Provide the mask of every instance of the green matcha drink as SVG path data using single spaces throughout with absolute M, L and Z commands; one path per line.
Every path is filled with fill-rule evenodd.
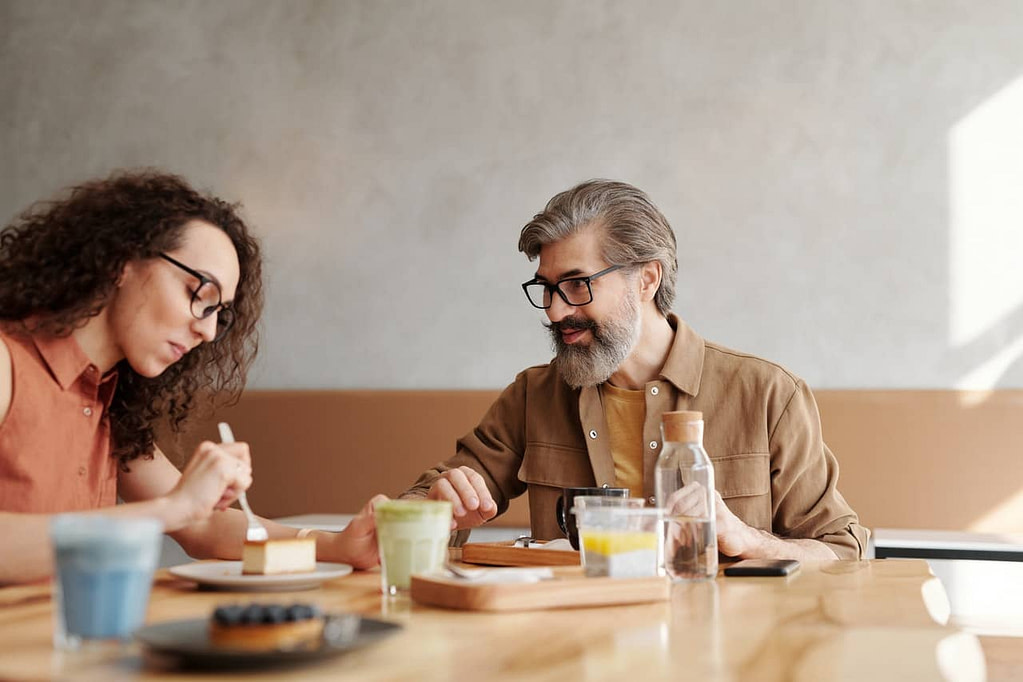
M 451 528 L 452 504 L 446 501 L 418 500 L 389 500 L 375 505 L 374 512 L 381 562 L 382 592 L 393 596 L 400 590 L 409 590 L 411 574 L 436 572 L 445 564 Z

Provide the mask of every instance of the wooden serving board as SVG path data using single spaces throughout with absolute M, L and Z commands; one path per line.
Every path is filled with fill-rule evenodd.
M 459 579 L 434 576 L 413 576 L 411 580 L 411 597 L 413 601 L 426 605 L 465 610 L 498 612 L 606 606 L 669 600 L 671 583 L 666 577 L 629 578 L 587 577 L 576 571 L 567 575 L 557 573 L 555 578 L 532 583 L 484 584 Z
M 539 566 L 580 566 L 580 552 L 573 550 L 551 550 L 536 548 L 515 547 L 513 542 L 499 542 L 497 543 L 466 543 L 462 548 L 461 561 L 465 563 L 495 566 L 514 566 L 518 567 Z

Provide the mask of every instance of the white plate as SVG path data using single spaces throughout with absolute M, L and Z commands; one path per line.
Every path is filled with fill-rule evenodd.
M 242 561 L 206 561 L 180 565 L 170 568 L 169 572 L 174 576 L 196 582 L 203 586 L 213 587 L 224 590 L 239 591 L 283 591 L 312 589 L 320 586 L 323 582 L 345 576 L 352 572 L 353 568 L 349 564 L 317 562 L 315 571 L 308 573 L 302 573 L 271 575 L 260 575 L 242 574 Z

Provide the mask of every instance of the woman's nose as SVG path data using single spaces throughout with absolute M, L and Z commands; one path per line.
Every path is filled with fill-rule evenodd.
M 194 319 L 193 328 L 205 342 L 210 343 L 216 338 L 217 324 L 217 317 L 218 313 L 214 312 L 206 317 L 199 319 Z

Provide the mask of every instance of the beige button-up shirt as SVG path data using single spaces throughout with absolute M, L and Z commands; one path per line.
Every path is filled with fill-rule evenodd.
M 787 538 L 812 538 L 828 544 L 841 559 L 863 558 L 869 535 L 837 488 L 838 462 L 823 441 L 818 411 L 813 395 L 803 381 L 776 364 L 705 341 L 673 314 L 668 320 L 676 332 L 671 350 L 658 378 L 646 384 L 643 497 L 654 496 L 654 465 L 661 448 L 661 413 L 676 410 L 701 410 L 705 420 L 704 444 L 714 464 L 716 486 L 729 509 L 750 526 Z M 528 490 L 532 535 L 540 540 L 561 537 L 555 517 L 555 503 L 563 487 L 615 485 L 614 466 L 598 387 L 571 389 L 559 376 L 555 359 L 552 363 L 523 370 L 494 403 L 476 428 L 458 441 L 456 455 L 424 473 L 406 495 L 423 496 L 444 470 L 466 465 L 481 473 L 502 513 L 509 500 Z

